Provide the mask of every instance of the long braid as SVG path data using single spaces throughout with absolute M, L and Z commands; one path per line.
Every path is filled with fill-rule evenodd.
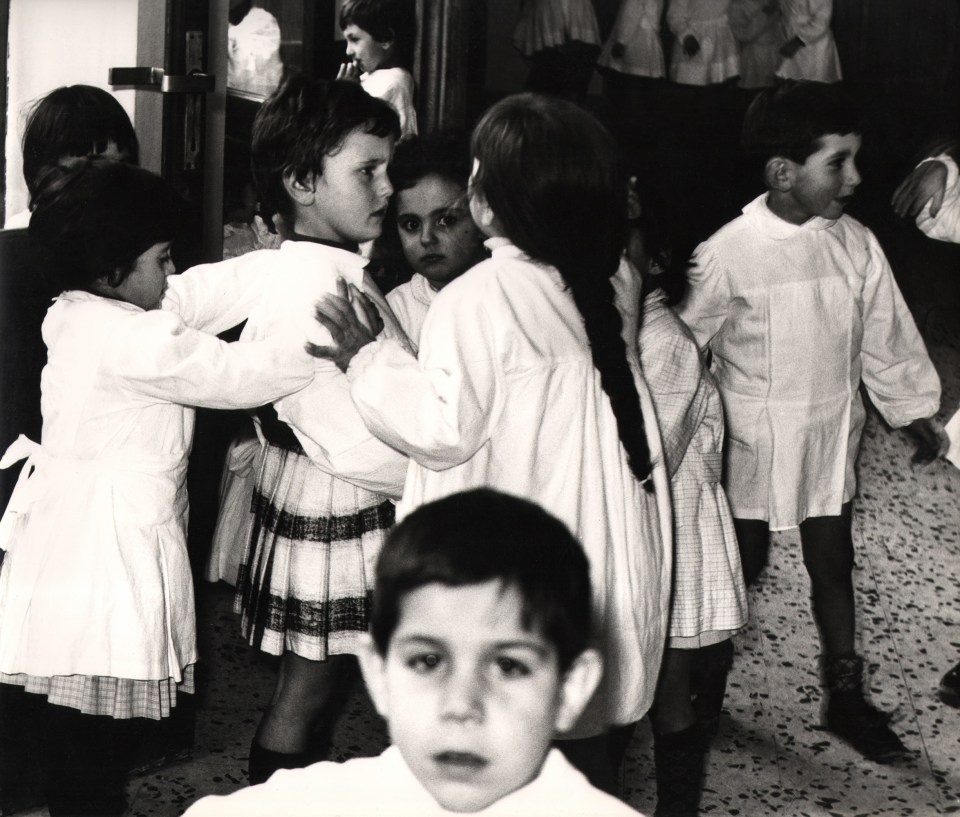
M 513 243 L 531 257 L 554 266 L 562 276 L 583 319 L 593 361 L 617 422 L 618 434 L 633 475 L 642 482 L 650 476 L 651 466 L 641 405 L 622 335 L 622 321 L 611 280 L 617 270 L 626 238 L 627 183 L 615 141 L 594 117 L 571 103 L 533 94 L 519 94 L 496 103 L 483 117 L 473 133 L 472 151 L 479 163 L 473 181 L 476 192 L 483 197 Z

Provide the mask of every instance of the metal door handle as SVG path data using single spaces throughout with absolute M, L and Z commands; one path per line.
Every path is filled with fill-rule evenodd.
M 162 93 L 209 93 L 215 90 L 215 76 L 196 71 L 186 75 L 167 75 L 160 67 L 115 67 L 109 69 L 108 80 L 112 86 L 146 86 L 157 89 Z

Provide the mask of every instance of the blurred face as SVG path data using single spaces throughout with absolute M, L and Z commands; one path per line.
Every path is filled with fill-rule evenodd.
M 357 130 L 349 134 L 339 152 L 325 157 L 323 173 L 310 179 L 303 190 L 295 189 L 292 194 L 296 212 L 295 231 L 314 237 L 343 242 L 361 243 L 376 238 L 380 234 L 389 199 L 393 190 L 387 175 L 387 166 L 393 153 L 393 137 L 380 137 Z
M 482 242 L 484 238 L 473 221 L 465 201 L 465 190 L 454 182 L 436 175 L 431 175 L 422 179 L 412 187 L 396 193 L 397 205 L 397 226 L 406 259 L 416 272 L 424 276 L 436 291 L 484 258 Z
M 861 137 L 856 134 L 830 134 L 820 138 L 820 148 L 801 165 L 791 161 L 793 173 L 792 185 L 783 202 L 784 211 L 779 214 L 791 223 L 800 224 L 815 216 L 831 219 L 839 219 L 861 180 L 855 164 L 855 158 L 861 144 Z
M 390 48 L 390 43 L 377 42 L 370 33 L 354 24 L 350 24 L 342 31 L 347 42 L 346 56 L 353 61 L 361 72 L 371 72 L 383 67 L 388 67 Z
M 458 812 L 476 812 L 532 781 L 539 772 L 556 731 L 570 728 L 586 701 L 574 703 L 575 694 L 568 695 L 570 675 L 561 677 L 554 647 L 537 632 L 524 629 L 521 624 L 521 599 L 516 590 L 496 581 L 457 587 L 431 583 L 407 594 L 401 604 L 400 619 L 384 658 L 371 648 L 363 655 L 365 679 L 380 713 L 388 720 L 392 740 L 417 778 L 443 807 Z
M 137 258 L 132 272 L 117 286 L 113 288 L 112 296 L 138 306 L 145 310 L 158 309 L 167 285 L 167 277 L 176 272 L 170 254 L 171 242 L 162 242 L 152 246 Z

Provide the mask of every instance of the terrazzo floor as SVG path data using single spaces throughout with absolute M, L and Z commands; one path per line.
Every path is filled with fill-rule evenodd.
M 935 692 L 941 675 L 960 659 L 960 472 L 943 460 L 924 468 L 910 465 L 911 446 L 902 433 L 891 431 L 871 412 L 859 464 L 860 494 L 855 506 L 856 583 L 860 650 L 867 658 L 870 694 L 879 706 L 896 714 L 894 727 L 910 750 L 910 757 L 898 765 L 882 766 L 863 761 L 854 751 L 818 729 L 821 692 L 818 680 L 818 643 L 808 601 L 808 585 L 795 532 L 775 534 L 769 566 L 751 596 L 750 626 L 736 639 L 736 655 L 719 735 L 710 754 L 701 813 L 712 815 L 900 816 L 960 813 L 960 711 L 941 704 Z M 205 584 L 197 588 L 203 663 L 193 758 L 129 781 L 130 814 L 145 817 L 173 817 L 202 794 L 230 792 L 245 785 L 247 751 L 254 728 L 272 689 L 274 666 L 252 654 L 239 636 L 238 622 L 231 610 L 231 587 Z M 944 382 L 943 419 L 960 403 L 960 285 L 927 287 L 911 304 Z M 360 685 L 356 687 L 333 737 L 336 758 L 377 753 L 387 738 Z M 625 797 L 637 809 L 652 815 L 655 806 L 651 738 L 645 723 L 630 745 L 623 777 Z M 34 817 L 48 814 L 43 809 L 28 813 Z

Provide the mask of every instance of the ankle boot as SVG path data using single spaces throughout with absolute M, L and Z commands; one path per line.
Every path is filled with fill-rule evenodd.
M 691 726 L 678 732 L 663 734 L 654 733 L 654 755 L 657 795 L 657 805 L 653 817 L 696 817 L 700 801 L 708 742 L 699 723 L 695 723 Z
M 309 765 L 312 761 L 311 752 L 288 753 L 272 751 L 261 746 L 254 737 L 250 750 L 248 769 L 248 778 L 251 785 L 255 785 L 266 781 L 277 769 L 288 769 L 301 768 Z
M 715 737 L 719 730 L 719 721 L 725 695 L 728 675 L 733 663 L 734 650 L 732 640 L 728 640 L 699 649 L 692 679 L 692 702 L 699 721 L 708 739 Z
M 906 753 L 905 747 L 889 726 L 890 716 L 878 710 L 866 700 L 863 690 L 863 659 L 857 654 L 823 657 L 824 678 L 827 692 L 827 704 L 825 712 L 825 725 L 828 730 L 846 742 L 867 759 L 879 763 L 889 762 Z

